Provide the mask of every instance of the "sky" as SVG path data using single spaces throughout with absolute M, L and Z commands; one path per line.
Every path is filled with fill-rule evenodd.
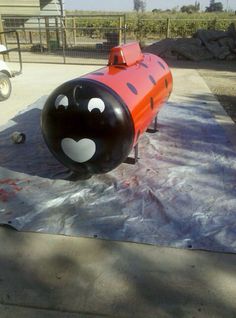
M 91 11 L 95 10 L 104 11 L 133 11 L 133 0 L 64 0 L 65 5 L 65 9 L 72 10 L 74 9 Z M 155 8 L 165 9 L 169 8 L 170 9 L 174 7 L 183 5 L 194 4 L 196 0 L 169 0 L 165 1 L 161 0 L 146 0 L 147 4 L 147 10 L 150 11 Z M 223 3 L 225 10 L 227 7 L 227 2 L 230 9 L 236 10 L 236 0 L 216 0 L 217 3 L 219 1 Z M 201 5 L 201 9 L 205 10 L 205 7 L 209 5 L 209 0 L 198 0 Z

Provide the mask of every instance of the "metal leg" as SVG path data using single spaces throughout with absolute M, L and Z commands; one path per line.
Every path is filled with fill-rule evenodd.
M 138 142 L 134 147 L 134 157 L 127 157 L 125 161 L 124 162 L 124 163 L 131 164 L 133 165 L 137 163 L 139 158 L 138 155 Z
M 139 158 L 138 157 L 138 143 L 137 143 L 134 148 L 134 157 L 135 165 L 137 163 Z
M 157 124 L 158 118 L 158 114 L 157 114 L 154 120 L 154 128 L 148 128 L 147 131 L 149 133 L 155 133 L 159 131 L 158 128 L 158 122 Z
M 158 131 L 157 126 L 158 115 L 157 114 L 154 120 L 154 131 L 157 132 Z

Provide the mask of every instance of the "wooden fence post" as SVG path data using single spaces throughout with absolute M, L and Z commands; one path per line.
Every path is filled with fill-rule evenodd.
M 126 16 L 125 13 L 123 17 L 124 25 L 124 44 L 126 44 L 126 31 L 127 27 L 126 22 Z
M 215 18 L 213 24 L 214 24 L 213 28 L 215 29 L 213 30 L 217 30 L 217 18 Z
M 166 34 L 166 38 L 169 38 L 170 36 L 170 18 L 167 18 L 167 25 Z
M 122 39 L 122 17 L 119 17 L 119 45 L 121 45 Z

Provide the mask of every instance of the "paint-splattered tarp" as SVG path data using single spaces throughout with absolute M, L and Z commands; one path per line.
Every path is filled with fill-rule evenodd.
M 185 248 L 198 248 L 219 251 L 236 252 L 236 154 L 225 134 L 203 102 L 169 102 L 162 110 L 159 116 L 159 132 L 150 134 L 146 133 L 141 137 L 139 147 L 140 162 L 135 166 L 123 164 L 108 174 L 95 176 L 87 180 L 73 180 L 73 175 L 54 158 L 46 147 L 41 135 L 40 126 L 40 114 L 45 98 L 41 97 L 37 102 L 14 118 L 10 123 L 1 129 L 0 136 L 0 223 L 9 224 L 19 230 L 102 238 L 107 239 L 138 242 Z M 26 143 L 18 145 L 12 143 L 10 137 L 13 131 L 25 132 Z

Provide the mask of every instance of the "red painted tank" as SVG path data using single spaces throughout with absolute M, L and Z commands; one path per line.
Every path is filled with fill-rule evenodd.
M 131 114 L 134 123 L 135 131 L 135 137 L 134 142 L 137 142 L 138 136 L 147 130 L 148 127 L 171 93 L 173 84 L 172 75 L 167 64 L 158 56 L 151 54 L 142 54 L 138 43 L 133 43 L 113 48 L 110 55 L 108 67 L 103 68 L 96 72 L 88 74 L 82 77 L 101 82 L 102 83 L 109 87 L 119 95 L 127 106 Z
M 167 64 L 160 58 L 151 54 L 142 54 L 138 43 L 132 43 L 113 48 L 110 54 L 108 66 L 61 85 L 49 96 L 42 113 L 42 129 L 45 140 L 53 154 L 66 166 L 72 170 L 84 174 L 104 173 L 113 169 L 126 159 L 141 134 L 146 131 L 148 127 L 159 111 L 161 107 L 168 98 L 172 90 L 172 76 Z

